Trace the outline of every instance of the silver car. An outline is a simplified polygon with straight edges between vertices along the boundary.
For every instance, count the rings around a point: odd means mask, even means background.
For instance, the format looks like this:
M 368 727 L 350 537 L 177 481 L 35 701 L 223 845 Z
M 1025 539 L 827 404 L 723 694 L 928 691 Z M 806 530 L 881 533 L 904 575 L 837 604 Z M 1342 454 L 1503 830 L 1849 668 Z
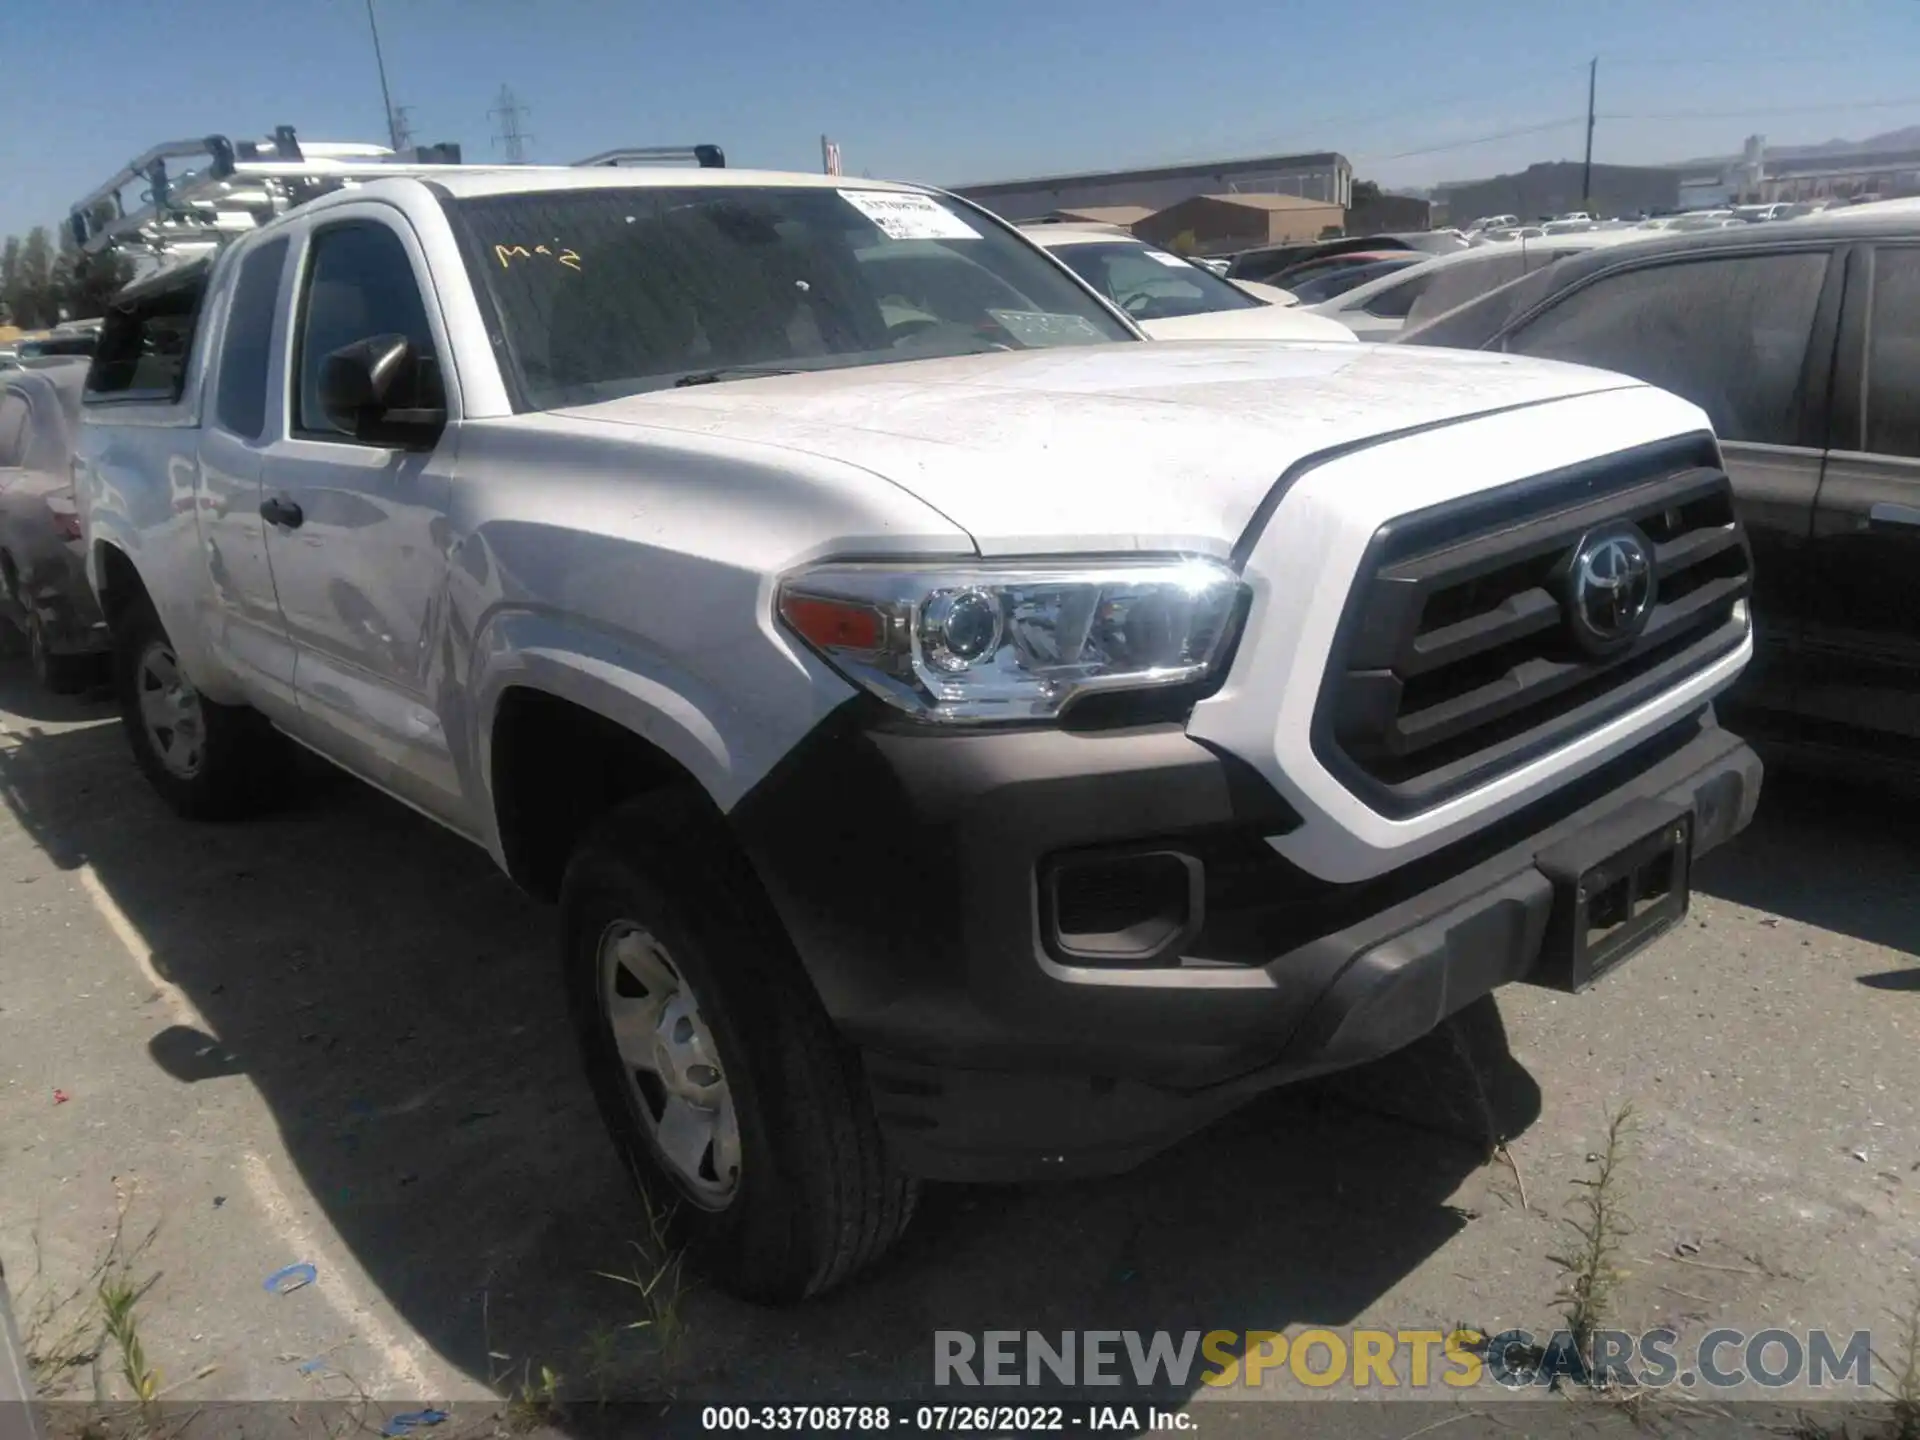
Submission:
M 0 371 L 0 619 L 23 634 L 37 679 L 49 689 L 61 693 L 82 689 L 101 672 L 110 639 L 85 574 L 81 531 L 71 483 L 71 459 L 87 362 L 81 358 Z

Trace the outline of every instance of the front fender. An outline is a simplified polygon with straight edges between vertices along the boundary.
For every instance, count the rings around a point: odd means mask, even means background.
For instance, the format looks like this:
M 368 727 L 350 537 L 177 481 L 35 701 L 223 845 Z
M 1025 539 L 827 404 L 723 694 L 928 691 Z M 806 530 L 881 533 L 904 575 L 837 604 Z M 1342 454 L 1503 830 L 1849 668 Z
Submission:
M 658 747 L 691 775 L 720 810 L 726 812 L 816 724 L 854 692 L 846 682 L 804 653 L 783 647 L 785 662 L 757 686 L 719 690 L 714 682 L 637 638 L 594 626 L 575 617 L 532 610 L 496 611 L 477 638 L 468 690 L 472 727 L 468 752 L 475 757 L 474 776 L 484 794 L 489 848 L 502 859 L 493 786 L 493 738 L 500 705 L 509 689 L 525 687 L 580 706 Z

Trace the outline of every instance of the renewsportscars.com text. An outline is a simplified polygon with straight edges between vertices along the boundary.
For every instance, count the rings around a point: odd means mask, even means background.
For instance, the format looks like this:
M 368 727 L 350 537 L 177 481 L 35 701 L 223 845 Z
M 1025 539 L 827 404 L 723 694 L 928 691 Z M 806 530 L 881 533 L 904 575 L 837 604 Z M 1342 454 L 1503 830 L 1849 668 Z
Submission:
M 1195 1377 L 1202 1385 L 1259 1387 L 1277 1378 L 1311 1388 L 1465 1388 L 1490 1383 L 1514 1390 L 1550 1386 L 1555 1380 L 1726 1389 L 1740 1386 L 1872 1389 L 1871 1332 L 1715 1329 L 1685 1346 L 1671 1329 L 1596 1332 L 1585 1357 L 1565 1331 L 1538 1336 L 1516 1328 L 1490 1336 L 1462 1327 L 1446 1333 L 1440 1330 L 1310 1329 L 1291 1336 L 1270 1331 L 937 1331 L 934 1337 L 934 1382 L 941 1386 L 1117 1386 L 1185 1388 Z

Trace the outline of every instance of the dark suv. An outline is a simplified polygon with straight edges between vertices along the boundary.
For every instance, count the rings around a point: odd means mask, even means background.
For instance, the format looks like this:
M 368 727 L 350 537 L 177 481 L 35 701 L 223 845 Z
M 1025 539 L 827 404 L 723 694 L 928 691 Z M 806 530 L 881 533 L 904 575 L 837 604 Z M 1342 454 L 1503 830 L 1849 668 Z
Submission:
M 1573 258 L 1487 294 L 1398 337 L 1400 343 L 1498 350 L 1613 369 L 1674 391 L 1704 407 L 1715 425 L 1755 553 L 1755 660 L 1725 707 L 1745 710 L 1740 728 L 1855 762 L 1920 762 L 1912 742 L 1920 737 L 1920 202 L 1612 247 Z

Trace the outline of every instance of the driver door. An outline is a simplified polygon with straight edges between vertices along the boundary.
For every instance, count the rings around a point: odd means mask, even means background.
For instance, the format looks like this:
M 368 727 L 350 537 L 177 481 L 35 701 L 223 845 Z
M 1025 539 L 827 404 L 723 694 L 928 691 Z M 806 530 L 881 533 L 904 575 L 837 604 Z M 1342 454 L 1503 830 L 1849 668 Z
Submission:
M 281 430 L 264 457 L 261 508 L 273 581 L 286 634 L 295 652 L 294 684 L 304 738 L 331 758 L 464 832 L 468 828 L 451 753 L 433 698 L 440 667 L 435 641 L 445 614 L 457 392 L 445 330 L 418 241 L 403 214 L 388 205 L 370 202 L 326 210 L 299 232 L 294 318 Z M 376 335 L 405 335 L 417 356 L 439 368 L 450 421 L 431 452 L 361 441 L 332 422 L 321 408 L 320 373 L 330 352 Z

